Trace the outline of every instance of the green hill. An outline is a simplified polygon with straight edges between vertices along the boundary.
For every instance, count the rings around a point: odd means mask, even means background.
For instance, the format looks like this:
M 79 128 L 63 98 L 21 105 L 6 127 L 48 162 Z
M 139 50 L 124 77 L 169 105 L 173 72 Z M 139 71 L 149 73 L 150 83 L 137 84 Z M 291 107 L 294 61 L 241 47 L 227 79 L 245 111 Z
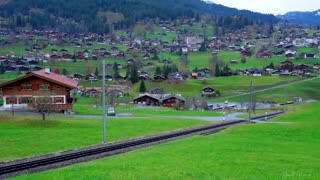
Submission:
M 247 17 L 238 19 L 236 24 L 244 24 L 249 23 L 249 19 L 256 22 L 263 22 L 270 23 L 277 22 L 277 18 L 272 15 L 267 15 L 243 10 L 239 10 L 215 4 L 208 4 L 199 0 L 191 0 L 187 1 L 183 0 L 151 0 L 149 1 L 139 0 L 70 0 L 66 1 L 62 0 L 13 0 L 0 2 L 0 16 L 7 20 L 5 24 L 8 28 L 23 27 L 31 27 L 35 29 L 41 29 L 46 28 L 59 30 L 65 32 L 91 32 L 100 33 L 109 32 L 115 29 L 123 29 L 132 28 L 136 22 L 141 21 L 148 22 L 155 19 L 164 20 L 189 19 L 193 18 L 199 20 L 202 15 L 216 16 L 217 23 L 226 22 L 230 22 L 231 18 L 227 21 L 217 17 L 226 16 L 236 16 Z

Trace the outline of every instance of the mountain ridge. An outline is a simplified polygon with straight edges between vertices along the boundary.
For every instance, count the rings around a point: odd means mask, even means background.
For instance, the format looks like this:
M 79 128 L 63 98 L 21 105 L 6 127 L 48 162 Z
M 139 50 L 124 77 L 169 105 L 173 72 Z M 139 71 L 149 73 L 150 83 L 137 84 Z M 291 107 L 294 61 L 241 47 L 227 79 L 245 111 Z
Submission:
M 307 25 L 320 25 L 320 8 L 319 10 L 313 11 L 295 11 L 287 12 L 286 14 L 282 15 L 278 15 L 277 17 L 281 19 L 290 23 L 297 23 Z

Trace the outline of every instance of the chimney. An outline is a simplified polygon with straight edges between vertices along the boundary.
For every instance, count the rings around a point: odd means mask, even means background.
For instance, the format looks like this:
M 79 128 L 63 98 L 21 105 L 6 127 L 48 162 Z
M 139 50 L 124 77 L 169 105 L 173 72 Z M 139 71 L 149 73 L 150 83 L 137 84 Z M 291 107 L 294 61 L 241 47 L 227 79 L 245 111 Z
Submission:
M 50 73 L 50 69 L 51 68 L 47 67 L 44 69 L 45 73 Z

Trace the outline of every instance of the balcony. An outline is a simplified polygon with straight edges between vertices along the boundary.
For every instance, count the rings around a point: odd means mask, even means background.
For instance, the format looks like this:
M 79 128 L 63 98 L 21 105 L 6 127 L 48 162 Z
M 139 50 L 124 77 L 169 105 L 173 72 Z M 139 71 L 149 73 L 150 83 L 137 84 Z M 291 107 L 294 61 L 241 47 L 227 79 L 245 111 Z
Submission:
M 73 106 L 73 104 L 51 104 L 50 107 L 51 110 L 54 111 L 63 111 L 72 110 Z

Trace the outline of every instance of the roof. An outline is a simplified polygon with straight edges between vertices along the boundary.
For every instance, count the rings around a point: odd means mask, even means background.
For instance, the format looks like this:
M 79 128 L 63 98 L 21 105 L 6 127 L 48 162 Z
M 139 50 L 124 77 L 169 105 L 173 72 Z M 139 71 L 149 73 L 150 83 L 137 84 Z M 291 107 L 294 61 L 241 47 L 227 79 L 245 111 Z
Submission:
M 101 93 L 102 93 L 102 87 L 89 87 L 85 88 L 85 93 L 91 91 L 97 91 Z
M 57 84 L 73 89 L 77 87 L 78 85 L 78 81 L 76 81 L 62 75 L 57 74 L 50 72 L 46 72 L 43 70 L 38 70 L 40 71 L 35 71 L 28 73 L 25 75 L 16 79 L 0 84 L 0 87 L 6 86 L 6 85 L 20 81 L 28 78 L 34 76 Z
M 118 91 L 124 93 L 125 92 L 124 89 L 120 88 L 108 88 L 107 91 L 107 93 L 109 93 L 113 91 Z
M 156 94 L 152 94 L 146 93 L 145 94 L 141 94 L 137 97 L 132 100 L 134 100 L 138 99 L 142 97 L 146 96 L 150 97 L 159 101 L 161 101 L 161 94 L 160 96 Z
M 185 101 L 187 100 L 179 95 L 175 94 L 169 94 L 171 95 L 167 95 L 161 98 L 163 99 L 160 100 L 164 101 L 171 98 L 175 98 L 180 100 L 181 101 Z
M 157 100 L 161 102 L 168 99 L 173 97 L 182 101 L 186 101 L 186 99 L 177 94 L 157 94 L 143 93 L 145 94 L 141 94 L 137 97 L 133 99 L 133 101 L 142 97 L 147 96 Z
M 214 88 L 207 86 L 206 86 L 201 89 L 203 90 L 209 88 L 209 89 L 213 89 L 214 91 Z

